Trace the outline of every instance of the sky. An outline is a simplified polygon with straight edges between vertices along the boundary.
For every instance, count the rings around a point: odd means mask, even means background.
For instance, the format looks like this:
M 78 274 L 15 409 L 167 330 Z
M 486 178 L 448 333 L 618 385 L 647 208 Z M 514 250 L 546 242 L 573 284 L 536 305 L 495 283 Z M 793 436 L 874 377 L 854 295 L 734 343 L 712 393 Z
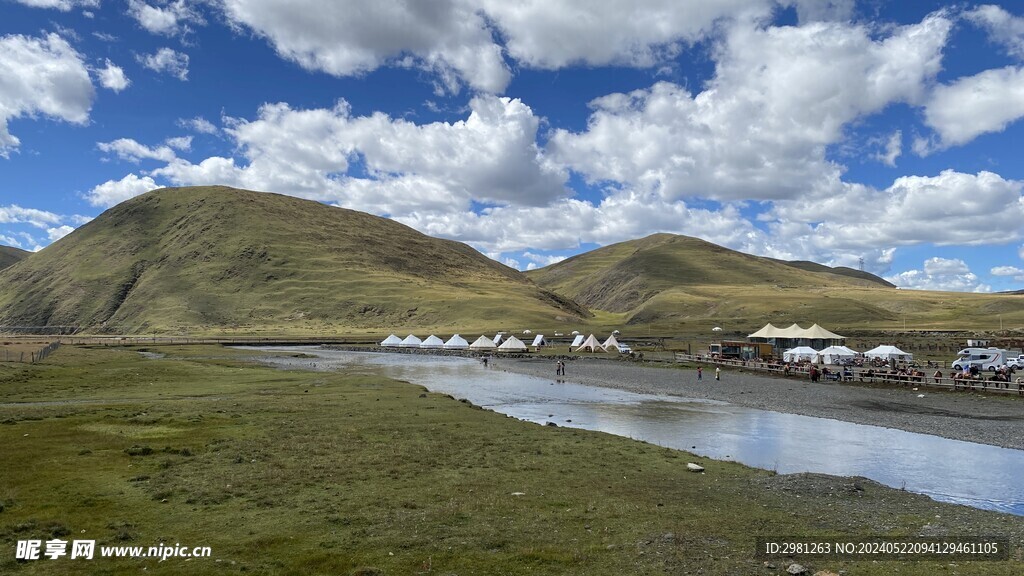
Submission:
M 989 292 L 1024 289 L 1024 48 L 1024 5 L 881 0 L 376 0 L 0 0 L 0 244 L 40 250 L 121 201 L 158 187 L 219 184 L 291 195 L 388 217 L 430 235 L 459 240 L 519 270 L 540 267 L 597 247 L 661 232 L 690 235 L 751 254 L 861 268 L 905 288 Z

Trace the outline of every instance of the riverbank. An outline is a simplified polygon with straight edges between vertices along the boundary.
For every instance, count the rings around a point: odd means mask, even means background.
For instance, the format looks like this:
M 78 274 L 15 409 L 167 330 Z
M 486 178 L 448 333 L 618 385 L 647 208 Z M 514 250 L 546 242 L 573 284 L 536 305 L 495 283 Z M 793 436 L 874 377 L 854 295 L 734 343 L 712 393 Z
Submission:
M 736 369 L 723 369 L 719 381 L 715 380 L 713 367 L 703 366 L 703 378 L 698 381 L 696 367 L 658 367 L 637 363 L 594 358 L 566 361 L 566 374 L 559 379 L 589 385 L 615 388 L 638 393 L 667 395 L 724 401 L 741 406 L 884 427 L 966 441 L 1024 450 L 1024 398 L 987 395 L 981 392 L 949 392 L 932 389 L 894 386 L 887 384 L 862 384 L 812 383 L 807 380 L 772 377 Z M 555 361 L 546 359 L 520 359 L 496 358 L 491 362 L 495 368 L 546 378 L 555 378 Z
M 40 364 L 0 367 L 0 461 L 5 464 L 0 493 L 0 573 L 23 574 L 294 574 L 384 575 L 401 574 L 630 574 L 783 575 L 794 562 L 813 573 L 867 575 L 952 573 L 1006 576 L 1019 573 L 1024 535 L 1022 518 L 943 503 L 861 479 L 802 474 L 784 476 L 602 433 L 525 423 L 416 386 L 361 371 L 280 370 L 252 364 L 250 351 L 205 347 L 160 347 L 161 358 L 135 350 L 64 347 Z M 762 557 L 756 542 L 803 538 L 817 541 L 959 539 L 995 535 L 1012 548 L 1010 560 L 846 558 L 833 554 L 814 558 Z M 210 558 L 120 558 L 15 560 L 18 540 L 94 540 L 100 546 L 156 546 L 162 542 L 212 548 Z M 702 474 L 689 471 L 690 461 L 706 468 Z

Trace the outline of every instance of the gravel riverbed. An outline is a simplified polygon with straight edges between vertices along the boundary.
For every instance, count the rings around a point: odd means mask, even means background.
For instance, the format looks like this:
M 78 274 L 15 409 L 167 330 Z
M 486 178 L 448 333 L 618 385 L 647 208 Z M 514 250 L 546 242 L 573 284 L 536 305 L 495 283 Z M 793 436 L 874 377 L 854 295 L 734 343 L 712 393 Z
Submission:
M 877 384 L 812 383 L 805 379 L 775 377 L 739 369 L 722 369 L 720 382 L 714 379 L 714 367 L 704 366 L 703 379 L 698 381 L 696 368 L 665 367 L 646 364 L 594 358 L 566 361 L 566 375 L 557 378 L 581 384 L 615 388 L 638 393 L 667 395 L 724 401 L 741 406 L 884 427 L 1015 449 L 1024 449 L 1024 398 L 979 392 L 951 391 Z M 492 361 L 494 368 L 555 379 L 555 358 L 508 359 L 497 358 Z

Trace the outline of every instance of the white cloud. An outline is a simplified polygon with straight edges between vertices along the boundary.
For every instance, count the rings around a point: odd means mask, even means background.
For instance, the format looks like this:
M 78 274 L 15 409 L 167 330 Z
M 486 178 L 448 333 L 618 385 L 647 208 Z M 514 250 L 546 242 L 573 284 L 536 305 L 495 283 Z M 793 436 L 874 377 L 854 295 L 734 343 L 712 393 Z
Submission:
M 482 95 L 471 100 L 468 118 L 452 123 L 439 122 L 420 125 L 379 113 L 355 118 L 344 101 L 332 109 L 295 110 L 283 103 L 262 106 L 257 120 L 231 119 L 225 129 L 248 164 L 241 165 L 231 158 L 211 157 L 197 164 L 177 159 L 150 174 L 180 185 L 222 183 L 337 202 L 345 206 L 386 214 L 399 214 L 422 209 L 468 209 L 471 199 L 486 203 L 540 205 L 565 194 L 565 173 L 548 161 L 536 143 L 540 120 L 519 100 Z M 129 146 L 129 140 L 120 146 L 127 157 L 155 157 L 156 151 Z M 348 175 L 351 164 L 358 163 L 366 177 Z
M 1018 58 L 1024 59 L 1024 18 L 1014 16 L 999 6 L 993 5 L 984 5 L 963 13 L 966 18 L 985 29 L 988 33 L 991 40 L 1003 46 L 1009 54 Z
M 169 138 L 165 141 L 168 147 L 178 150 L 188 152 L 191 148 L 192 136 L 184 136 Z
M 656 191 L 669 198 L 699 196 L 720 199 L 770 199 L 836 193 L 843 168 L 826 159 L 826 148 L 842 139 L 844 126 L 860 117 L 876 112 L 893 102 L 920 102 L 926 82 L 940 70 L 941 52 L 952 23 L 940 14 L 930 16 L 919 24 L 894 29 L 890 35 L 879 40 L 865 27 L 836 23 L 814 23 L 799 27 L 760 29 L 742 23 L 733 27 L 719 50 L 716 74 L 704 91 L 694 96 L 680 86 L 664 82 L 629 94 L 612 94 L 595 100 L 587 129 L 579 134 L 557 129 L 548 144 L 552 157 L 584 175 L 591 182 L 612 181 Z
M 1010 66 L 1005 68 L 988 70 L 972 76 L 958 79 L 950 85 L 940 86 L 935 89 L 925 108 L 925 122 L 939 134 L 943 146 L 962 145 L 985 133 L 1002 131 L 1011 123 L 1024 116 L 1024 68 Z M 922 148 L 920 152 L 930 152 L 935 146 Z
M 218 132 L 218 128 L 212 123 L 201 116 L 189 119 L 179 119 L 177 125 L 183 128 L 189 129 L 195 132 L 205 134 L 215 134 Z
M 47 229 L 47 234 L 50 242 L 54 242 L 60 239 L 74 231 L 75 229 L 74 227 L 67 225 L 62 225 L 62 226 L 50 228 Z
M 171 75 L 182 81 L 186 81 L 188 77 L 189 56 L 184 53 L 178 52 L 170 48 L 165 47 L 159 49 L 156 53 L 147 55 L 136 55 L 137 61 L 145 67 L 159 73 L 166 73 Z
M 0 245 L 5 245 L 14 247 L 19 248 L 23 248 L 21 243 L 16 237 L 0 234 Z
M 427 3 L 410 0 L 395 0 L 386 2 L 338 1 L 325 3 L 317 0 L 223 0 L 221 5 L 228 20 L 267 38 L 281 57 L 297 62 L 304 68 L 339 76 L 359 75 L 389 64 L 406 63 L 438 73 L 451 90 L 453 78 L 460 77 L 474 89 L 491 92 L 503 92 L 512 76 L 502 56 L 502 49 L 494 40 L 484 18 L 472 3 L 459 0 L 439 0 Z
M 902 132 L 899 129 L 892 134 L 886 142 L 884 152 L 875 153 L 875 159 L 891 167 L 896 167 L 896 161 L 902 153 Z
M 131 83 L 125 74 L 122 68 L 115 65 L 107 58 L 104 68 L 96 71 L 101 86 L 115 92 L 119 92 L 127 88 Z
M 990 273 L 996 276 L 1011 276 L 1018 280 L 1024 280 L 1024 269 L 1013 266 L 1000 266 L 991 268 Z
M 946 259 L 938 257 L 934 257 L 924 261 L 923 270 L 910 270 L 885 278 L 889 281 L 901 288 L 923 290 L 985 292 L 991 292 L 991 286 L 982 283 L 976 275 L 970 271 L 966 263 L 959 259 Z
M 167 162 L 173 161 L 176 157 L 175 153 L 170 146 L 162 146 L 155 148 L 148 147 L 132 139 L 122 138 L 111 142 L 99 143 L 96 145 L 101 151 L 116 154 L 120 159 L 133 162 L 137 162 L 142 159 L 152 159 Z
M 0 36 L 0 157 L 8 158 L 11 151 L 17 149 L 20 143 L 19 139 L 8 131 L 8 123 L 11 119 L 41 115 L 77 124 L 86 124 L 95 92 L 87 70 L 80 54 L 58 35 L 50 34 L 39 39 L 20 35 Z
M 53 225 L 60 224 L 62 220 L 61 216 L 54 213 L 42 210 L 30 208 L 26 208 L 16 205 L 9 205 L 7 206 L 0 206 L 0 223 L 27 223 L 39 228 L 47 228 Z
M 775 235 L 792 243 L 807 243 L 815 253 L 849 252 L 930 243 L 937 245 L 965 245 L 1000 244 L 1024 237 L 1020 224 L 1024 219 L 1023 182 L 1005 179 L 996 174 L 984 171 L 974 175 L 947 170 L 934 177 L 908 176 L 897 178 L 889 188 L 880 190 L 860 185 L 846 184 L 841 194 L 811 202 L 798 199 L 777 202 L 763 217 Z
M 201 14 L 185 0 L 179 0 L 158 5 L 151 5 L 140 0 L 128 0 L 128 14 L 150 33 L 171 36 L 191 31 L 189 24 L 204 25 L 205 21 Z
M 15 0 L 16 2 L 30 7 L 37 8 L 56 9 L 63 12 L 69 11 L 76 7 L 91 8 L 99 7 L 99 0 Z
M 521 255 L 526 259 L 530 260 L 531 264 L 542 266 L 540 267 L 551 265 L 562 261 L 566 259 L 566 256 L 552 255 L 545 255 L 537 254 L 527 251 Z
M 93 188 L 86 196 L 86 200 L 94 206 L 107 208 L 123 201 L 160 187 L 153 179 L 147 176 L 140 178 L 133 174 L 129 174 L 120 180 L 110 180 Z

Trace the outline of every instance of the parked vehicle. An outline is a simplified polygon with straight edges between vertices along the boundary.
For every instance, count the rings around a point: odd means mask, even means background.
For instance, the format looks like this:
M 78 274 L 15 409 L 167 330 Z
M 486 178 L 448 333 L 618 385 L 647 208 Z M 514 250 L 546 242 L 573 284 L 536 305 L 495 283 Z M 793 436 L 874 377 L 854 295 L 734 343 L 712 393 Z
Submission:
M 618 351 L 620 353 L 624 354 L 628 354 L 632 352 L 631 348 L 627 345 L 621 343 L 617 345 Z
M 958 352 L 958 358 L 952 363 L 951 367 L 955 370 L 964 370 L 976 365 L 979 370 L 994 372 L 1002 366 L 1008 364 L 1007 350 L 992 347 L 990 348 L 967 348 L 963 349 Z

